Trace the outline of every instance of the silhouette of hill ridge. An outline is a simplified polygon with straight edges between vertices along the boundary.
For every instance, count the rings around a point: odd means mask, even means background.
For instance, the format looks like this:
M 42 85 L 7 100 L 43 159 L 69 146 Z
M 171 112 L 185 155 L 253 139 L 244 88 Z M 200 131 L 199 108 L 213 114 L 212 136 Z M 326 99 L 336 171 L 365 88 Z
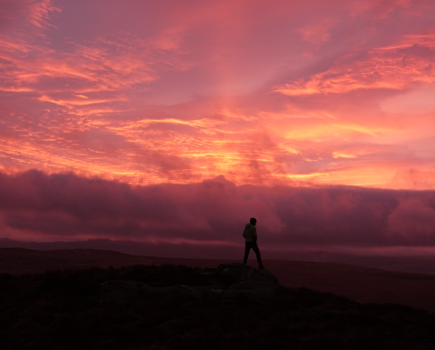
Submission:
M 227 259 L 240 259 L 240 250 L 244 249 L 242 245 L 238 246 L 217 246 L 212 244 L 196 246 L 191 244 L 175 244 L 168 242 L 161 243 L 141 242 L 126 240 L 93 239 L 78 241 L 32 242 L 23 242 L 4 238 L 0 238 L 0 248 L 21 248 L 46 251 L 51 250 L 90 249 L 115 251 L 131 255 L 142 256 L 151 256 L 173 258 L 196 259 L 214 259 L 218 260 Z M 330 251 L 314 250 L 306 250 L 301 247 L 296 247 L 291 252 L 270 250 L 263 247 L 262 256 L 266 259 L 317 262 L 334 262 L 394 271 L 418 273 L 435 274 L 435 257 L 431 255 L 412 255 L 402 256 L 362 255 L 348 254 Z
M 176 265 L 137 265 L 118 268 L 91 268 L 59 270 L 36 274 L 0 274 L 0 347 L 5 350 L 16 349 L 234 349 L 433 349 L 435 345 L 435 315 L 431 312 L 393 304 L 361 304 L 347 298 L 306 288 L 293 288 L 281 285 L 271 272 L 235 263 L 205 269 Z
M 383 303 L 388 302 L 410 306 L 435 311 L 435 276 L 428 274 L 420 274 L 383 270 L 338 263 L 310 262 L 282 260 L 269 260 L 265 259 L 266 268 L 276 276 L 282 284 L 298 288 L 305 287 L 323 292 L 328 292 L 347 297 L 359 302 Z M 135 256 L 113 251 L 88 249 L 49 250 L 44 251 L 15 248 L 0 248 L 0 273 L 22 274 L 27 273 L 40 273 L 50 270 L 76 269 L 90 267 L 108 268 L 110 266 L 117 268 L 136 264 L 149 265 L 171 264 L 205 268 L 214 268 L 220 264 L 234 262 L 228 259 L 191 259 Z

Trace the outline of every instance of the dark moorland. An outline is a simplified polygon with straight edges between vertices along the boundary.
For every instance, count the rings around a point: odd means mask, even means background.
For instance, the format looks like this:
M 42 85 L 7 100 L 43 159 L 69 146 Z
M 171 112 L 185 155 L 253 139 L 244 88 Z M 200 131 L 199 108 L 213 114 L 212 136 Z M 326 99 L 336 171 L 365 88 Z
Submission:
M 431 311 L 435 311 L 435 275 L 386 270 L 341 263 L 276 260 L 264 259 L 267 269 L 278 278 L 281 284 L 288 285 L 297 288 L 305 287 L 318 291 L 331 293 L 349 298 L 362 303 L 390 303 L 406 305 Z M 84 249 L 34 250 L 18 248 L 0 248 L 0 273 L 21 274 L 43 273 L 50 270 L 72 270 L 93 267 L 107 268 L 111 266 L 116 268 L 135 265 L 156 265 L 167 264 L 206 268 L 216 268 L 219 264 L 233 262 L 238 260 L 218 259 L 194 259 L 147 256 L 137 256 L 108 250 Z M 253 265 L 257 265 L 255 261 L 247 261 Z
M 435 349 L 435 315 L 431 312 L 404 306 L 388 304 L 361 304 L 346 298 L 305 288 L 292 288 L 281 285 L 271 273 L 236 264 L 228 264 L 204 269 L 165 264 L 158 266 L 138 265 L 120 268 L 89 268 L 16 275 L 4 273 L 0 275 L 0 349 L 13 349 L 226 349 L 425 349 Z

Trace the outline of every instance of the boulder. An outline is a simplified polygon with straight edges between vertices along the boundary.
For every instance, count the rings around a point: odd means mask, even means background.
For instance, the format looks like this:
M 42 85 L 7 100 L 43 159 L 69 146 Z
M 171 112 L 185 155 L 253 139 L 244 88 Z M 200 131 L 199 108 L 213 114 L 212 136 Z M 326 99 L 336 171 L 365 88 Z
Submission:
M 151 289 L 147 291 L 147 295 L 151 295 L 163 298 L 181 297 L 187 299 L 194 301 L 202 301 L 204 297 L 203 293 L 198 287 L 194 287 L 182 285 L 175 285 L 167 287 L 156 287 Z
M 267 282 L 249 281 L 243 281 L 230 285 L 227 290 L 252 290 L 271 289 L 275 289 L 279 286 L 276 284 Z
M 234 300 L 242 302 L 255 303 L 263 303 L 271 301 L 274 297 L 275 293 L 274 289 L 260 289 L 256 290 L 213 290 L 219 300 Z
M 251 266 L 240 263 L 232 263 L 230 264 L 223 264 L 219 265 L 216 272 L 216 276 L 222 280 L 226 281 L 228 285 L 236 284 L 242 282 L 255 282 L 273 285 L 277 286 L 278 282 L 277 278 L 266 269 L 257 269 Z
M 189 286 L 177 284 L 165 287 L 152 287 L 142 282 L 129 280 L 111 280 L 101 284 L 106 295 L 101 301 L 112 301 L 122 299 L 129 296 L 138 295 L 142 297 L 150 297 L 159 299 L 178 300 L 182 302 L 227 301 L 265 302 L 273 299 L 279 286 L 277 278 L 267 270 L 264 269 L 260 270 L 245 264 L 237 263 L 221 264 L 214 271 L 201 274 L 206 277 L 204 286 Z
M 110 280 L 103 283 L 102 286 L 105 290 L 126 290 L 124 291 L 134 292 L 140 290 L 147 290 L 151 288 L 150 286 L 144 283 L 139 281 L 129 280 Z
M 99 301 L 106 302 L 118 300 L 135 295 L 142 295 L 153 288 L 146 284 L 139 281 L 127 280 L 110 280 L 103 283 L 102 286 L 104 294 L 103 298 Z

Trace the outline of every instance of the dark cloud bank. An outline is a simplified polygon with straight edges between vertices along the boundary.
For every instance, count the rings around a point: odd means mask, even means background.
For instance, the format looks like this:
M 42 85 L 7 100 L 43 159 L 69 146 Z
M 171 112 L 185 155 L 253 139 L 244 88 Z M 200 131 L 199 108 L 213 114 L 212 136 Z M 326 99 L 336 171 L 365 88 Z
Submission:
M 435 244 L 435 191 L 399 191 L 338 186 L 334 187 L 289 187 L 237 186 L 221 177 L 199 183 L 185 185 L 169 184 L 135 187 L 122 183 L 94 178 L 89 179 L 72 174 L 47 174 L 34 170 L 14 175 L 0 174 L 0 218 L 2 237 L 17 240 L 30 236 L 35 241 L 55 241 L 88 240 L 88 247 L 113 249 L 117 246 L 122 250 L 139 254 L 143 250 L 144 255 L 177 255 L 187 257 L 224 257 L 235 256 L 243 243 L 242 232 L 244 224 L 254 215 L 258 220 L 259 242 L 266 256 L 282 258 L 298 258 L 302 252 L 316 252 L 361 255 L 372 250 L 380 257 L 385 250 L 386 255 L 406 249 L 426 251 Z M 83 248 L 87 245 L 83 242 L 77 244 Z M 123 242 L 113 243 L 109 240 L 119 240 Z M 142 244 L 130 243 L 139 240 Z

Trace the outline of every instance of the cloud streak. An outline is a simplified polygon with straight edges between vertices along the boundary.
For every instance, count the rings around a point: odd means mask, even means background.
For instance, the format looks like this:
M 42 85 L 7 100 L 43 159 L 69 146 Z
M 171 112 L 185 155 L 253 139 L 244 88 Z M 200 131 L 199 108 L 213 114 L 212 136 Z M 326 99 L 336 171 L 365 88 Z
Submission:
M 433 83 L 435 72 L 432 62 L 435 55 L 433 35 L 426 36 L 412 36 L 405 39 L 405 43 L 392 47 L 386 47 L 375 49 L 367 53 L 354 54 L 350 57 L 345 57 L 339 61 L 335 67 L 311 77 L 306 81 L 302 79 L 292 84 L 287 84 L 276 91 L 289 96 L 295 96 L 317 94 L 344 94 L 356 90 L 366 89 L 375 90 L 382 89 L 403 90 L 421 83 Z
M 0 119 L 0 169 L 9 175 L 34 168 L 47 173 L 71 172 L 83 176 L 115 180 L 135 185 L 196 183 L 221 175 L 237 185 L 274 186 L 293 186 L 344 185 L 396 189 L 433 189 L 435 185 L 434 120 L 435 107 L 430 103 L 435 83 L 433 66 L 435 40 L 432 13 L 435 6 L 428 2 L 386 1 L 311 1 L 300 3 L 275 0 L 270 3 L 222 0 L 211 3 L 193 1 L 181 6 L 178 2 L 118 1 L 69 2 L 20 0 L 2 2 L 3 23 L 0 44 L 0 101 L 3 113 Z

